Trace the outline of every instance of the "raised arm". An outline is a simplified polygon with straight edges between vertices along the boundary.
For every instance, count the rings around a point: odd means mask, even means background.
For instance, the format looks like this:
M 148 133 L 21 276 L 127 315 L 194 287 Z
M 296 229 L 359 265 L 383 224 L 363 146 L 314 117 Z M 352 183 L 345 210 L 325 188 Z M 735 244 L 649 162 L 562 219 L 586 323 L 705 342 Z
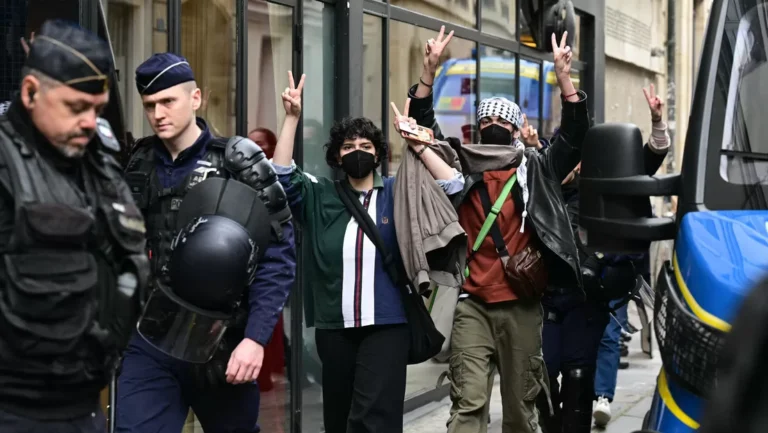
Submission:
M 652 131 L 647 143 L 644 146 L 644 163 L 646 175 L 654 175 L 663 162 L 668 152 L 670 145 L 670 139 L 667 132 L 667 124 L 662 120 L 663 106 L 663 101 L 656 95 L 654 86 L 652 83 L 649 89 L 642 89 L 648 103 L 651 114 L 652 126 Z
M 433 129 L 436 139 L 443 141 L 444 137 L 436 120 L 433 108 L 433 96 L 432 89 L 440 58 L 445 48 L 452 38 L 454 33 L 452 30 L 446 37 L 445 32 L 445 26 L 442 26 L 437 39 L 431 38 L 426 42 L 423 63 L 423 69 L 418 84 L 414 85 L 409 89 L 408 96 L 411 100 L 410 113 L 411 116 L 419 125 Z
M 566 45 L 567 32 L 565 31 L 559 44 L 552 33 L 552 41 L 555 72 L 561 94 L 562 106 L 560 129 L 548 148 L 541 152 L 542 157 L 545 158 L 548 174 L 552 179 L 561 182 L 581 160 L 581 149 L 586 133 L 590 126 L 590 121 L 586 101 L 586 93 L 575 89 L 570 77 L 572 54 L 570 47 Z

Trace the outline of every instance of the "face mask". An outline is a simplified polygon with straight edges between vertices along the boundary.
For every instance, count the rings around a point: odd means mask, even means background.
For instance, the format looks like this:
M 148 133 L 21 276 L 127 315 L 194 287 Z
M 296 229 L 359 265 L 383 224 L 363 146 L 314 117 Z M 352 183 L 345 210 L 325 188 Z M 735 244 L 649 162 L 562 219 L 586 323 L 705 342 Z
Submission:
M 376 158 L 374 154 L 361 150 L 356 150 L 344 155 L 341 159 L 341 167 L 346 174 L 355 179 L 359 179 L 364 178 L 370 174 L 376 167 Z
M 492 124 L 480 130 L 481 144 L 508 145 L 512 143 L 512 134 L 509 130 L 502 126 L 497 124 Z

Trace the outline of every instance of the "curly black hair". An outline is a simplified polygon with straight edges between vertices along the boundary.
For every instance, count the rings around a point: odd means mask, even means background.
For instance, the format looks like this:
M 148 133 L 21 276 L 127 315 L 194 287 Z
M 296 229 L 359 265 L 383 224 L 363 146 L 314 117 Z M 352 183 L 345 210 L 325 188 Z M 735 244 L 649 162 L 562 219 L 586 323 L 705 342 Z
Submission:
M 388 145 L 384 137 L 383 131 L 376 126 L 371 120 L 363 117 L 347 117 L 339 121 L 335 122 L 330 131 L 330 137 L 328 142 L 324 146 L 326 153 L 326 161 L 328 165 L 335 168 L 339 167 L 338 159 L 341 148 L 345 140 L 361 138 L 370 140 L 374 146 L 378 157 L 377 166 L 382 157 L 388 156 Z

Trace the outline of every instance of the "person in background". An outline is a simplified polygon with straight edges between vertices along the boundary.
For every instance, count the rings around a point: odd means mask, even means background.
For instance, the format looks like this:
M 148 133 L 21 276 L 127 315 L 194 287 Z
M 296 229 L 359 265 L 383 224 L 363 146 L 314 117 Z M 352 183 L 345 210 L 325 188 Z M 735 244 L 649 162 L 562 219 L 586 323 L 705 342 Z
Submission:
M 295 130 L 301 113 L 300 97 L 304 82 L 304 75 L 297 87 L 289 74 L 290 87 L 283 93 L 286 117 L 273 160 L 273 165 L 288 195 L 294 215 L 303 226 L 303 245 L 309 253 L 303 271 L 308 282 L 305 301 L 308 326 L 316 326 L 315 339 L 322 366 L 323 420 L 326 433 L 402 432 L 407 366 L 410 343 L 410 330 L 407 323 L 400 289 L 387 273 L 383 257 L 346 208 L 332 179 L 314 176 L 297 167 L 292 160 Z M 338 186 L 350 189 L 358 197 L 374 222 L 393 260 L 401 260 L 395 231 L 394 208 L 394 177 L 381 177 L 376 170 L 388 148 L 382 131 L 368 118 L 344 118 L 333 125 L 328 142 L 325 146 L 327 164 L 344 172 L 347 177 Z M 408 141 L 409 149 L 415 153 L 447 195 L 459 192 L 463 186 L 463 177 L 428 146 Z M 404 115 L 395 119 L 395 128 L 402 121 L 414 122 Z
M 296 262 L 292 221 L 285 194 L 263 152 L 256 143 L 244 137 L 218 138 L 213 136 L 206 121 L 196 116 L 203 99 L 189 64 L 183 57 L 170 53 L 157 53 L 136 68 L 136 83 L 147 119 L 156 134 L 138 140 L 126 170 L 126 177 L 147 219 L 147 246 L 153 267 L 152 292 L 123 361 L 117 389 L 116 431 L 121 433 L 180 432 L 191 406 L 204 430 L 214 432 L 258 432 L 260 393 L 256 381 L 263 363 L 264 353 L 294 281 Z M 221 206 L 230 206 L 230 215 L 257 221 L 257 235 L 243 224 L 230 233 L 248 232 L 250 248 L 235 242 L 215 242 L 190 256 L 184 263 L 222 247 L 219 256 L 231 258 L 230 262 L 192 271 L 211 285 L 197 290 L 207 308 L 217 294 L 236 293 L 237 299 L 216 302 L 227 305 L 227 328 L 219 340 L 199 336 L 214 335 L 221 326 L 210 326 L 200 313 L 171 315 L 182 305 L 173 298 L 184 298 L 184 289 L 192 284 L 173 285 L 173 254 L 195 239 L 195 233 L 216 229 L 217 214 L 191 226 L 184 222 L 185 229 L 179 231 L 177 221 L 191 195 L 207 183 L 226 178 L 225 186 L 241 185 L 242 201 L 220 200 Z M 156 332 L 162 337 L 171 332 L 196 332 L 197 340 L 186 334 L 173 338 L 154 338 L 140 326 L 149 322 L 150 303 L 155 299 L 169 299 L 167 310 L 157 309 Z M 191 347 L 180 354 L 162 344 L 188 341 Z M 188 358 L 212 342 L 212 353 L 193 360 Z M 247 267 L 248 279 L 232 280 L 242 273 L 241 265 Z M 179 233 L 186 235 L 183 242 L 173 242 Z M 185 317 L 195 318 L 193 325 L 181 321 Z M 180 322 L 165 320 L 166 315 Z
M 250 139 L 258 145 L 264 152 L 267 158 L 267 159 L 272 159 L 274 152 L 277 142 L 277 138 L 271 130 L 263 127 L 259 127 L 249 132 L 248 137 Z
M 621 356 L 621 347 L 622 329 L 626 331 L 628 326 L 627 304 L 616 310 L 615 315 L 611 318 L 600 341 L 597 358 L 597 368 L 594 381 L 594 386 L 596 401 L 593 411 L 593 416 L 596 425 L 601 427 L 607 425 L 611 418 L 611 411 L 610 404 L 613 400 L 615 393 L 618 371 L 622 363 Z M 643 89 L 650 111 L 652 123 L 652 131 L 645 149 L 645 164 L 646 174 L 653 175 L 661 165 L 670 147 L 670 141 L 667 131 L 667 126 L 662 117 L 664 105 L 660 97 L 656 94 L 652 83 L 649 89 Z M 635 267 L 646 279 L 650 278 L 649 259 L 647 254 L 632 256 L 606 256 L 607 261 L 617 264 L 623 261 L 631 260 L 635 263 Z

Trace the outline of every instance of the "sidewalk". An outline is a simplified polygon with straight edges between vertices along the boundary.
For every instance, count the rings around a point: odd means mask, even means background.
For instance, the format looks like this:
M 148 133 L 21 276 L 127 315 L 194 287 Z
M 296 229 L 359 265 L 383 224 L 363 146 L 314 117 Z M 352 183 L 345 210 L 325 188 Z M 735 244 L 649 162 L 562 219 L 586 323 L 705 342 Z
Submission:
M 593 432 L 610 433 L 631 433 L 640 429 L 644 415 L 650 407 L 658 372 L 661 366 L 661 362 L 654 335 L 654 358 L 650 359 L 641 350 L 639 333 L 636 333 L 629 345 L 629 355 L 626 359 L 631 363 L 627 370 L 620 370 L 615 398 L 611 408 L 613 417 L 611 421 L 605 429 L 593 428 Z M 445 433 L 450 405 L 450 400 L 446 398 L 440 402 L 433 403 L 406 414 L 404 433 Z M 488 433 L 501 433 L 502 409 L 498 377 L 497 377 L 492 396 L 490 412 L 491 422 L 488 429 Z M 629 321 L 636 326 L 641 326 L 633 303 L 629 309 Z

